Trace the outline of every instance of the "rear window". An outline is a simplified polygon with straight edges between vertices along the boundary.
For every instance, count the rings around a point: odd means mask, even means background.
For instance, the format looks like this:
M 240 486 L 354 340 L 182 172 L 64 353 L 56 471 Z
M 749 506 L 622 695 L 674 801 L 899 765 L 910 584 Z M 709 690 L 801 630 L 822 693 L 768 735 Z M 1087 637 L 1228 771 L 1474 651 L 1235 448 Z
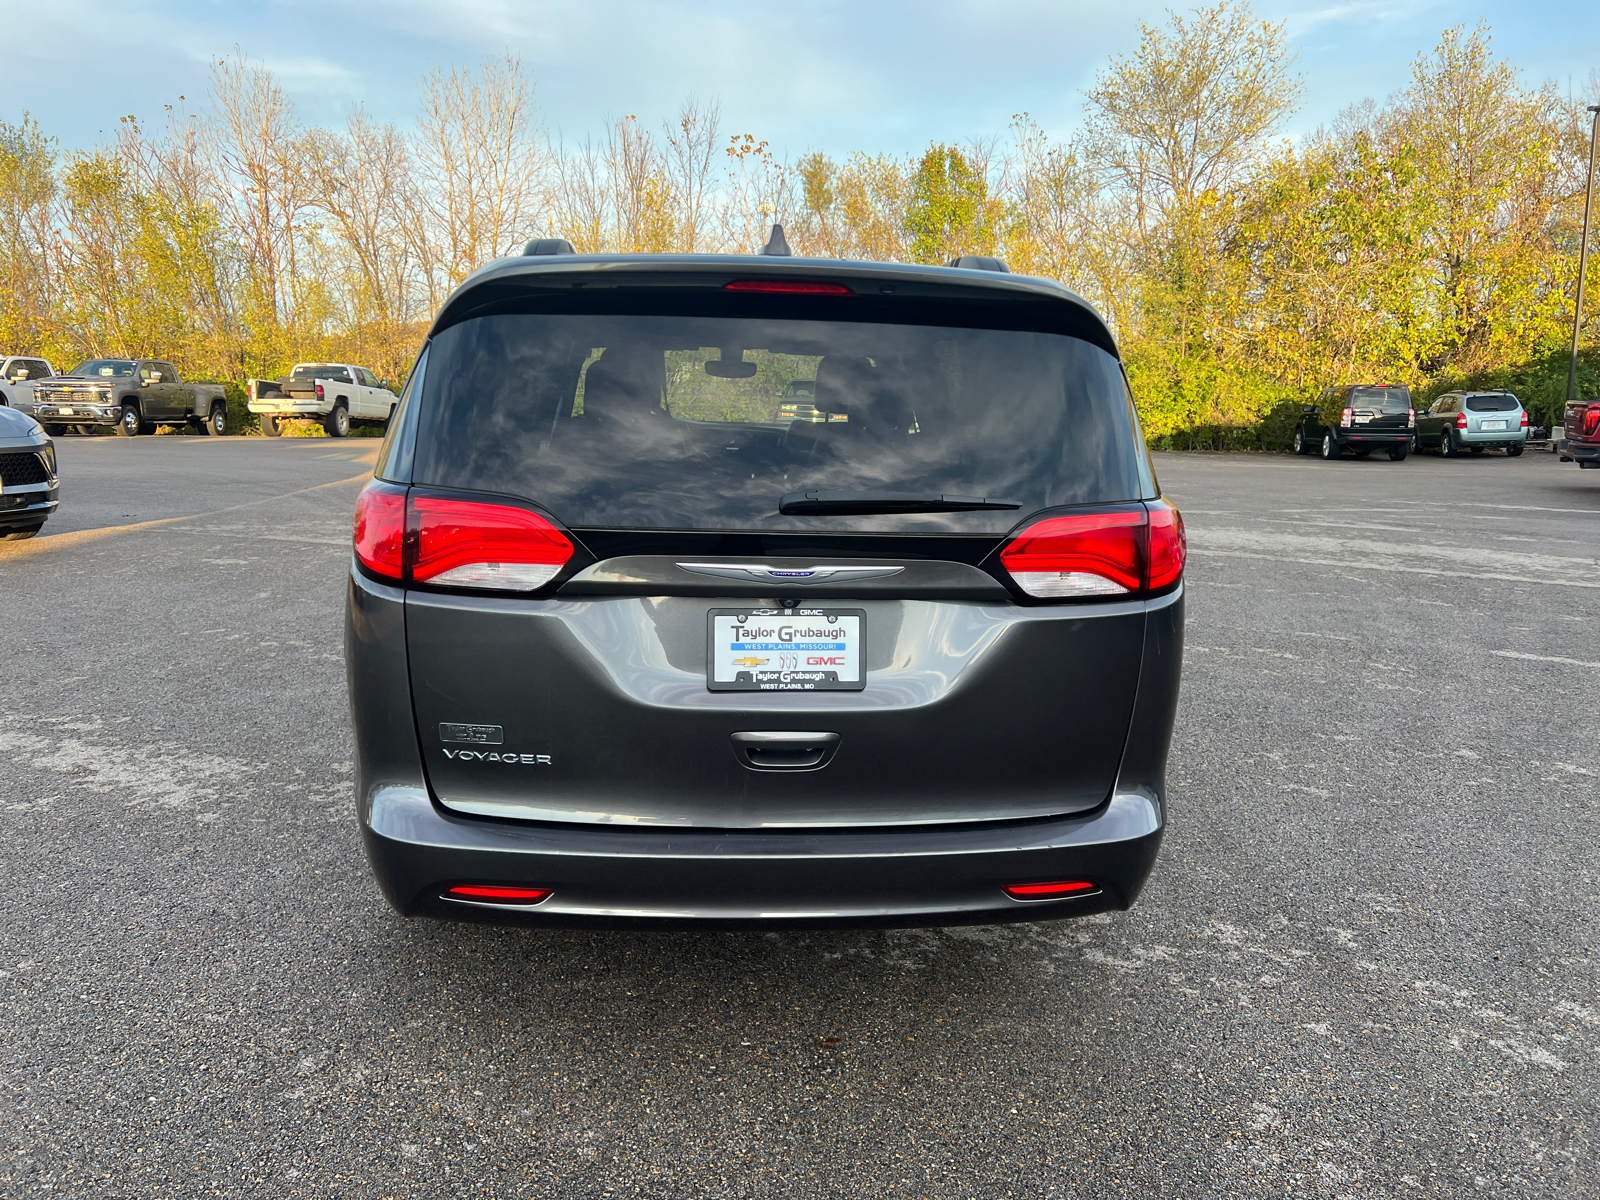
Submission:
M 1519 408 L 1519 402 L 1514 396 L 1506 394 L 1468 396 L 1466 400 L 1466 409 L 1475 412 L 1494 412 L 1513 411 Z
M 1002 533 L 1031 511 L 1054 506 L 1139 499 L 1146 489 L 1131 408 L 1119 365 L 1110 353 L 1076 337 L 1054 333 L 857 322 L 715 317 L 507 314 L 474 318 L 442 331 L 433 339 L 416 443 L 415 483 L 515 495 L 540 503 L 572 527 Z M 783 495 L 812 489 L 976 496 L 1018 503 L 1017 510 L 858 516 L 781 516 Z
M 294 367 L 290 376 L 291 381 L 311 381 L 319 378 L 337 382 L 352 383 L 348 372 L 344 366 L 332 364 L 301 364 Z
M 1409 390 L 1403 387 L 1375 387 L 1365 386 L 1352 389 L 1349 407 L 1387 413 L 1406 412 L 1411 406 Z

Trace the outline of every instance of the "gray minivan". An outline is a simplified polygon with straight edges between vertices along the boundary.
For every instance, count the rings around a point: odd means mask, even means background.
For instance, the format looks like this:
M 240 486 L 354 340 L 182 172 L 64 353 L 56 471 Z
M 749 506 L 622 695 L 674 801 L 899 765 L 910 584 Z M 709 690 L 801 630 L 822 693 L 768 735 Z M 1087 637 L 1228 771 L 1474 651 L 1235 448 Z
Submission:
M 369 858 L 387 898 L 405 914 L 600 926 L 935 925 L 1074 916 L 1130 906 L 1150 872 L 1165 821 L 1165 769 L 1181 673 L 1183 524 L 1154 481 L 1113 339 L 1095 310 L 1060 284 L 996 271 L 757 256 L 580 256 L 547 250 L 483 267 L 453 294 L 434 322 L 355 514 L 346 650 L 358 764 L 358 814 Z M 812 380 L 816 420 L 783 419 L 782 398 L 796 380 Z

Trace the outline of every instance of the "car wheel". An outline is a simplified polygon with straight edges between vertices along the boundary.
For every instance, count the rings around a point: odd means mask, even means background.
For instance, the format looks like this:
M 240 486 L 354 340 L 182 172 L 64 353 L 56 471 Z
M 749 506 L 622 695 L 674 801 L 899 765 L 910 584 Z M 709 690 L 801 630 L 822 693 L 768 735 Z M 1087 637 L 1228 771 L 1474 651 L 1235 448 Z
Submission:
M 1506 452 L 1509 457 L 1516 457 L 1522 455 L 1525 449 L 1525 444 L 1521 443 L 1516 443 L 1507 446 Z
M 44 424 L 45 433 L 52 437 L 60 437 L 66 434 L 68 426 L 61 424 Z
M 1294 434 L 1293 441 L 1293 452 L 1297 455 L 1303 455 L 1307 453 L 1308 448 L 1305 440 L 1303 428 L 1297 427 Z
M 202 429 L 211 436 L 225 436 L 228 431 L 228 425 L 225 405 L 217 404 L 212 407 L 207 421 L 203 423 Z
M 1326 460 L 1332 460 L 1337 459 L 1341 456 L 1342 448 L 1330 432 L 1325 434 L 1321 444 L 1321 457 Z
M 328 436 L 339 438 L 346 437 L 350 430 L 350 419 L 347 407 L 343 403 L 338 403 L 325 421 L 324 426 Z
M 121 416 L 116 428 L 117 435 L 124 437 L 133 437 L 145 431 L 137 407 L 129 403 L 122 408 Z
M 1393 461 L 1404 461 L 1408 454 L 1410 447 L 1409 442 L 1392 448 L 1388 452 L 1389 458 Z
M 1441 456 L 1446 458 L 1457 457 L 1459 449 L 1456 443 L 1453 431 L 1447 429 L 1441 433 L 1441 439 L 1439 448 Z
M 263 435 L 269 437 L 278 437 L 282 435 L 283 431 L 281 419 L 276 414 L 266 413 L 259 414 L 260 429 Z
M 29 539 L 38 534 L 42 528 L 42 523 L 30 527 L 0 532 L 0 540 L 8 540 L 17 541 Z

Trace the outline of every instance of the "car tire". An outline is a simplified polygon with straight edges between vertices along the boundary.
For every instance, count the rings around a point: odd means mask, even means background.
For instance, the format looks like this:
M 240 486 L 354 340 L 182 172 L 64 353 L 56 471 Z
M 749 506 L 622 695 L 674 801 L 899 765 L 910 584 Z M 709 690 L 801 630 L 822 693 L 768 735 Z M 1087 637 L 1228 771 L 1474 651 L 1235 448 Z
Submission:
M 117 436 L 132 437 L 145 432 L 144 424 L 140 417 L 137 407 L 131 404 L 123 405 L 120 418 L 116 428 Z
M 267 437 L 281 437 L 283 432 L 281 418 L 275 414 L 266 413 L 260 413 L 259 418 L 260 428 L 263 435 Z
M 1303 455 L 1307 453 L 1309 448 L 1306 442 L 1303 427 L 1297 427 L 1294 434 L 1293 441 L 1293 453 L 1297 455 Z
M 1522 455 L 1525 449 L 1525 443 L 1509 444 L 1506 449 L 1507 456 L 1512 457 L 1516 457 Z
M 96 436 L 97 432 L 97 427 L 92 425 L 77 425 L 72 427 L 79 436 L 88 437 Z
M 348 436 L 351 425 L 348 409 L 343 403 L 336 403 L 332 411 L 324 421 L 324 427 L 329 437 L 340 438 Z
M 1321 444 L 1321 457 L 1325 460 L 1335 460 L 1341 456 L 1342 448 L 1330 432 L 1325 434 Z
M 1390 448 L 1388 455 L 1391 461 L 1403 461 L 1407 458 L 1410 448 L 1409 443 Z
M 18 541 L 29 539 L 35 536 L 42 530 L 43 524 L 24 528 L 0 531 L 0 540 Z
M 1452 430 L 1446 429 L 1441 433 L 1440 450 L 1441 456 L 1445 458 L 1455 458 L 1460 452 L 1455 440 L 1455 436 Z
M 225 436 L 228 431 L 228 426 L 225 406 L 221 404 L 214 404 L 206 420 L 199 424 L 199 429 L 203 434 L 220 437 Z
M 43 426 L 46 433 L 52 437 L 60 437 L 65 435 L 69 427 L 64 424 L 57 424 L 51 423 Z

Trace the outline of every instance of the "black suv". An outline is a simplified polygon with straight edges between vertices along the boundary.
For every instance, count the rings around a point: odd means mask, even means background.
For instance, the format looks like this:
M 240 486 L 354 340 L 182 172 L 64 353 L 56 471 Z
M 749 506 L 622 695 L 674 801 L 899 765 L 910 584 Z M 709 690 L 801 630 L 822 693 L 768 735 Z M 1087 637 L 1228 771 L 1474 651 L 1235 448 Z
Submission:
M 1056 283 L 985 270 L 746 256 L 577 256 L 538 246 L 529 256 L 492 263 L 466 280 L 438 314 L 356 511 L 346 647 L 357 751 L 359 817 L 370 861 L 389 900 L 403 913 L 607 926 L 937 925 L 1076 916 L 1131 905 L 1152 868 L 1165 820 L 1165 769 L 1180 679 L 1185 541 L 1179 513 L 1159 496 L 1112 337 L 1092 307 Z M 782 398 L 796 380 L 813 380 L 814 420 L 785 417 Z
M 1293 449 L 1296 454 L 1319 453 L 1325 459 L 1337 459 L 1347 450 L 1364 459 L 1376 449 L 1385 449 L 1392 461 L 1403 461 L 1414 444 L 1415 416 L 1408 387 L 1398 385 L 1351 385 L 1325 389 L 1317 404 L 1302 406 L 1302 417 L 1293 434 Z

